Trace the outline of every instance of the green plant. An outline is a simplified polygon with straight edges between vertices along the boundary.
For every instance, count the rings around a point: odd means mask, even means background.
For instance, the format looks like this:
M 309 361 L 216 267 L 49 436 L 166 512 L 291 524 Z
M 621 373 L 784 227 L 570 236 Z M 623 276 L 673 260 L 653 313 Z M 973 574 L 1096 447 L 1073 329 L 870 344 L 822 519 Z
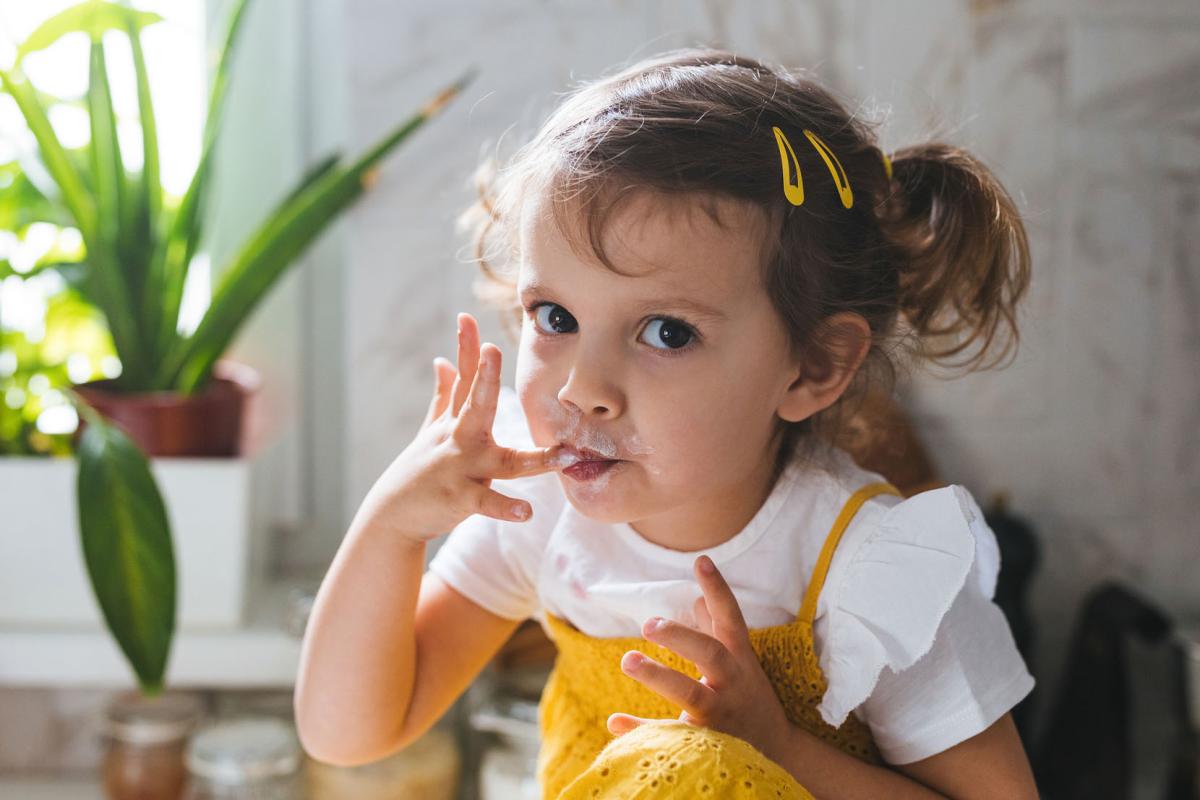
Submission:
M 44 300 L 44 334 L 34 339 L 25 330 L 0 327 L 0 455 L 30 455 L 71 456 L 73 452 L 70 408 L 71 404 L 64 391 L 73 382 L 105 377 L 101 367 L 114 359 L 110 338 L 99 313 L 68 286 L 50 290 Z M 49 431 L 44 424 L 52 414 L 60 421 Z M 0 261 L 0 281 L 5 269 Z
M 60 195 L 46 200 L 45 213 L 68 219 L 80 231 L 86 252 L 79 290 L 103 314 L 122 368 L 115 387 L 123 392 L 172 391 L 187 395 L 205 388 L 215 364 L 251 313 L 287 269 L 341 213 L 364 193 L 380 160 L 438 112 L 473 79 L 473 68 L 350 164 L 333 154 L 312 168 L 235 253 L 215 288 L 210 306 L 190 335 L 179 333 L 177 324 L 185 279 L 204 232 L 205 205 L 232 55 L 248 2 L 234 0 L 211 90 L 199 164 L 183 197 L 173 204 L 159 181 L 157 132 L 140 31 L 162 19 L 159 15 L 103 0 L 86 0 L 48 19 L 21 43 L 14 66 L 0 72 L 1 88 L 13 97 L 37 143 L 39 157 Z M 107 625 L 132 667 L 145 694 L 160 692 L 175 625 L 175 562 L 164 505 L 144 455 L 117 426 L 108 424 L 73 391 L 69 395 L 87 425 L 77 449 L 80 533 L 89 577 Z M 76 31 L 91 37 L 89 83 L 84 101 L 90 121 L 91 142 L 72 151 L 62 147 L 48 119 L 44 97 L 21 72 L 21 59 Z M 133 60 L 143 144 L 143 168 L 135 173 L 126 169 L 118 143 L 103 38 L 113 31 L 128 38 Z

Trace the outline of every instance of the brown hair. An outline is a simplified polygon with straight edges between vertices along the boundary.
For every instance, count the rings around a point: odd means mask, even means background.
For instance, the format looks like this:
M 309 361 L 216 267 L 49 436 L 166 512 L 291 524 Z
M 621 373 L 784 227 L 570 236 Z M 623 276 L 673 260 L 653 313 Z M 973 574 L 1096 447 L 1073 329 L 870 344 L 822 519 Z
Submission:
M 995 368 L 1018 342 L 1015 308 L 1028 286 L 1030 269 L 1027 237 L 1011 198 L 991 172 L 973 156 L 951 144 L 927 143 L 901 149 L 891 156 L 891 178 L 870 124 L 847 112 L 831 94 L 801 74 L 721 50 L 690 48 L 661 54 L 575 89 L 553 113 L 537 134 L 500 170 L 494 158 L 485 159 L 474 175 L 479 199 L 460 216 L 460 225 L 473 233 L 474 259 L 484 273 L 474 286 L 480 299 L 501 309 L 508 332 L 518 333 L 523 313 L 516 294 L 521 203 L 532 191 L 551 198 L 555 225 L 579 253 L 586 245 L 604 266 L 618 273 L 600 243 L 606 219 L 637 191 L 649 191 L 668 199 L 732 198 L 760 208 L 769 224 L 762 268 L 764 287 L 790 335 L 793 349 L 816 371 L 835 363 L 837 331 L 825 322 L 842 310 L 857 313 L 869 323 L 872 341 L 868 353 L 843 397 L 820 413 L 797 423 L 778 420 L 775 474 L 818 442 L 856 448 L 853 439 L 872 435 L 846 425 L 878 374 L 888 395 L 894 386 L 897 362 L 908 356 L 968 369 Z M 804 180 L 805 202 L 795 207 L 784 196 L 775 125 L 789 137 Z M 804 139 L 803 130 L 812 130 L 836 157 L 854 194 L 852 208 L 845 208 L 821 154 Z M 1011 333 L 991 363 L 984 365 L 1002 325 Z M 949 360 L 977 344 L 976 352 L 951 365 Z M 701 207 L 720 225 L 715 206 L 706 201 Z

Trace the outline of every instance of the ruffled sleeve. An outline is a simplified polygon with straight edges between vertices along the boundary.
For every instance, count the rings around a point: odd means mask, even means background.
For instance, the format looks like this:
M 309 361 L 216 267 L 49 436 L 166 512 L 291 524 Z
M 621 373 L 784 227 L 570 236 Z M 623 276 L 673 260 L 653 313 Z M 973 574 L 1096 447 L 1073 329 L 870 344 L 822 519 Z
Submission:
M 816 628 L 821 639 L 818 659 L 829 686 L 818 708 L 825 722 L 839 728 L 850 713 L 870 697 L 884 668 L 898 673 L 910 667 L 931 649 L 942 619 L 970 579 L 972 589 L 990 599 L 994 594 L 999 568 L 999 550 L 995 539 L 971 493 L 957 484 L 913 495 L 880 513 L 851 525 L 837 548 L 822 592 Z

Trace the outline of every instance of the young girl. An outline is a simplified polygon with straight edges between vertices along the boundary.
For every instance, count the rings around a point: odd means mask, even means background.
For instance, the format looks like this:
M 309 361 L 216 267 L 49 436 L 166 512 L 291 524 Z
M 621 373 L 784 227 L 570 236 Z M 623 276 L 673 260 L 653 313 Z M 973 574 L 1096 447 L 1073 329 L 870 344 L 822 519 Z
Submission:
M 1010 198 L 983 165 L 959 149 L 934 143 L 883 155 L 868 128 L 811 80 L 726 52 L 692 48 L 648 60 L 575 91 L 503 172 L 475 209 L 484 292 L 520 326 L 515 391 L 499 384 L 501 350 L 480 340 L 474 318 L 459 314 L 458 368 L 436 358 L 437 389 L 419 433 L 369 491 L 319 590 L 305 639 L 294 704 L 302 742 L 314 758 L 343 765 L 374 761 L 415 740 L 443 714 L 523 619 L 537 617 L 560 649 L 542 700 L 539 776 L 545 798 L 656 796 L 851 797 L 1036 797 L 1031 771 L 1008 712 L 1034 685 L 993 596 L 999 564 L 996 542 L 971 494 L 957 484 L 904 497 L 882 476 L 857 466 L 843 424 L 877 374 L 890 391 L 898 343 L 936 361 L 979 347 L 962 365 L 979 366 L 1003 325 L 1015 336 L 1015 308 L 1029 281 L 1027 240 Z M 424 573 L 426 543 L 451 532 Z M 507 264 L 483 255 L 497 233 Z

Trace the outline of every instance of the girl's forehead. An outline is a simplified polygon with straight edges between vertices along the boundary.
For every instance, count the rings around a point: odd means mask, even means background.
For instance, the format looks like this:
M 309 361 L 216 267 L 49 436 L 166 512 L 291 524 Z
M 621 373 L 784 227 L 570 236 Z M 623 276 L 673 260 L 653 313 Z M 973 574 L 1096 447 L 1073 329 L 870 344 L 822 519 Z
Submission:
M 536 200 L 523 209 L 520 240 L 521 284 L 551 282 L 555 274 L 570 274 L 585 266 L 600 270 L 618 280 L 649 279 L 642 282 L 667 286 L 708 286 L 716 293 L 744 290 L 747 283 L 759 284 L 764 229 L 762 212 L 744 202 L 701 196 L 664 196 L 644 192 L 627 200 L 605 219 L 599 238 L 605 254 L 623 275 L 609 270 L 592 250 L 586 220 L 581 212 L 560 213 L 570 241 L 563 235 L 546 201 Z

